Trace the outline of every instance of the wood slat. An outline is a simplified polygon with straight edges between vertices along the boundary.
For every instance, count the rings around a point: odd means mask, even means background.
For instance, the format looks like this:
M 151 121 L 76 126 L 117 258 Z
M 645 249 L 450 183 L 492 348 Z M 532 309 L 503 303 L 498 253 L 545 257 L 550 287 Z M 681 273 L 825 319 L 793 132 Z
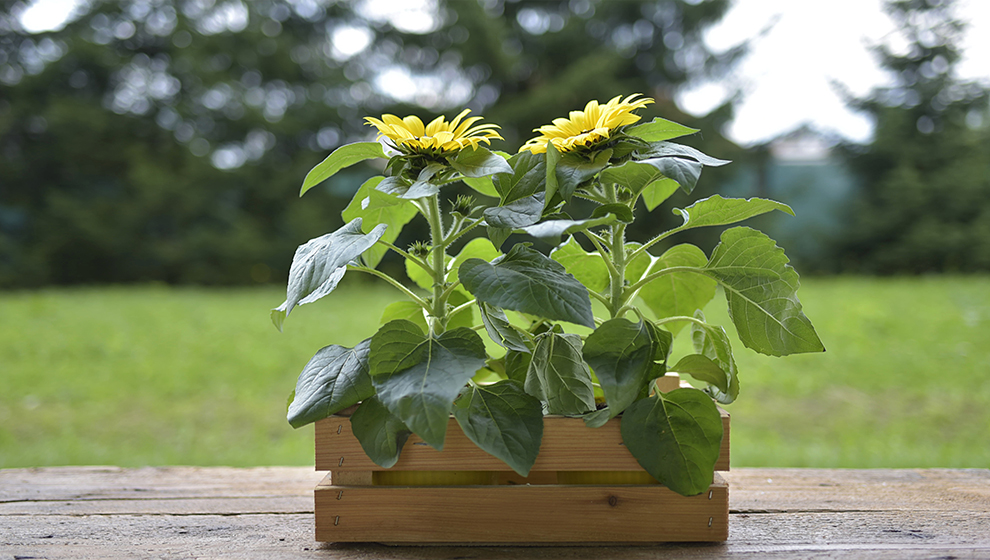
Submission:
M 728 535 L 728 484 L 719 477 L 705 494 L 689 497 L 679 496 L 663 486 L 584 486 L 550 485 L 421 487 L 365 487 L 332 486 L 328 475 L 316 488 L 316 540 L 327 542 L 509 543 L 680 542 L 724 541 Z
M 544 420 L 544 434 L 540 452 L 532 471 L 607 471 L 640 470 L 639 464 L 623 444 L 620 431 L 620 419 L 613 419 L 601 428 L 593 429 L 587 428 L 582 419 L 548 416 Z M 464 435 L 455 421 L 450 419 L 443 451 L 439 452 L 425 444 L 418 436 L 412 435 L 406 443 L 399 460 L 390 470 L 410 470 L 433 471 L 445 470 L 506 471 L 511 470 L 505 463 L 481 450 Z M 316 469 L 320 471 L 376 471 L 385 470 L 368 458 L 351 431 L 349 417 L 340 415 L 317 421 L 315 429 Z M 729 471 L 730 427 L 730 415 L 720 408 L 724 431 L 719 459 L 714 470 Z

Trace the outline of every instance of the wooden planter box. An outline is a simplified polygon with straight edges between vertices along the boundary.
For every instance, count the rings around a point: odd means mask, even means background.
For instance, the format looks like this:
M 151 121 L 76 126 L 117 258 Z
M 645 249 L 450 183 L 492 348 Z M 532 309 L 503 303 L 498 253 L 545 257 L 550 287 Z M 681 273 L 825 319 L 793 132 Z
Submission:
M 686 541 L 725 541 L 728 536 L 728 484 L 717 473 L 707 493 L 690 497 L 678 495 L 648 476 L 622 444 L 618 418 L 597 429 L 586 428 L 582 419 L 546 416 L 541 451 L 529 476 L 523 479 L 502 462 L 478 448 L 461 431 L 455 420 L 450 420 L 443 451 L 439 453 L 414 435 L 410 436 L 396 465 L 386 470 L 369 460 L 351 431 L 347 412 L 316 422 L 316 469 L 330 471 L 315 489 L 316 540 L 327 542 L 448 543 L 496 544 L 613 543 L 640 543 Z M 717 471 L 729 470 L 729 414 L 722 410 L 724 433 Z

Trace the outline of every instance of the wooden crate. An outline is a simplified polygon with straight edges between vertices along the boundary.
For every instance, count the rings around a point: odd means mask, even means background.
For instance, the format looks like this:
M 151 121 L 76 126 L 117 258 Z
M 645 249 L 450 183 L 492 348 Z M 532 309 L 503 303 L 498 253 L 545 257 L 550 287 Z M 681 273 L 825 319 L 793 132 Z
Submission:
M 495 544 L 630 543 L 689 541 L 725 541 L 728 536 L 728 485 L 717 473 L 707 493 L 684 498 L 658 483 L 645 473 L 622 442 L 618 418 L 597 429 L 587 428 L 581 419 L 550 416 L 544 418 L 544 433 L 540 453 L 528 478 L 517 475 L 504 463 L 476 447 L 462 432 L 454 419 L 450 420 L 443 452 L 435 451 L 414 434 L 409 438 L 396 465 L 386 470 L 370 461 L 351 432 L 348 412 L 316 422 L 316 469 L 331 471 L 315 489 L 316 540 L 327 542 L 454 543 Z M 724 431 L 717 471 L 729 470 L 729 414 L 721 409 Z

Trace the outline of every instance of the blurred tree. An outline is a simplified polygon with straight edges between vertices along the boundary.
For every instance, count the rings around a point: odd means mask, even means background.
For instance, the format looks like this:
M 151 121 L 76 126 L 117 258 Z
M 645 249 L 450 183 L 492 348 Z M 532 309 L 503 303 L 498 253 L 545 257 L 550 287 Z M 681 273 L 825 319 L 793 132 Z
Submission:
M 986 85 L 958 80 L 954 71 L 960 56 L 962 24 L 954 15 L 952 0 L 900 0 L 886 3 L 887 11 L 899 27 L 900 41 L 877 47 L 881 65 L 893 75 L 894 86 L 875 89 L 867 99 L 851 99 L 852 106 L 870 115 L 876 122 L 874 140 L 866 146 L 847 145 L 842 152 L 860 184 L 844 241 L 837 247 L 836 266 L 849 271 L 876 273 L 990 270 L 990 130 L 988 126 L 988 90 Z
M 705 48 L 700 32 L 723 15 L 729 1 L 520 1 L 358 0 L 340 3 L 315 0 L 92 0 L 58 29 L 33 33 L 23 28 L 28 10 L 45 8 L 19 1 L 0 5 L 0 286 L 36 286 L 51 283 L 150 281 L 228 284 L 284 278 L 294 246 L 339 225 L 339 211 L 371 169 L 357 169 L 302 201 L 294 198 L 305 172 L 339 144 L 373 136 L 360 117 L 388 112 L 429 117 L 466 106 L 503 125 L 506 143 L 494 147 L 514 151 L 534 128 L 591 100 L 640 91 L 659 100 L 647 117 L 660 114 L 707 131 L 693 143 L 720 157 L 734 157 L 734 148 L 717 133 L 731 115 L 730 103 L 699 120 L 677 112 L 671 96 L 686 83 L 719 75 L 735 61 L 739 50 L 716 56 Z

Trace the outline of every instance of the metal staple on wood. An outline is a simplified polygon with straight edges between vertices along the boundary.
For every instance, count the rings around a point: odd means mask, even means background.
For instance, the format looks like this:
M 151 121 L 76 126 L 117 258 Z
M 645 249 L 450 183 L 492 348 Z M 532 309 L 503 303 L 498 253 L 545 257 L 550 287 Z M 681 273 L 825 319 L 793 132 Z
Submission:
M 711 517 L 709 518 L 708 527 L 711 527 L 713 523 L 713 517 Z
M 709 494 L 708 499 L 711 500 L 713 496 L 713 490 L 710 490 Z
M 344 461 L 344 457 L 341 457 L 338 464 L 338 467 L 342 466 Z
M 336 499 L 339 500 L 343 499 L 342 498 L 343 491 L 341 490 L 338 495 Z
M 342 430 L 342 425 L 338 425 L 337 432 L 337 434 L 340 434 Z
M 339 523 L 340 516 L 336 516 L 335 519 L 334 524 L 336 527 Z

